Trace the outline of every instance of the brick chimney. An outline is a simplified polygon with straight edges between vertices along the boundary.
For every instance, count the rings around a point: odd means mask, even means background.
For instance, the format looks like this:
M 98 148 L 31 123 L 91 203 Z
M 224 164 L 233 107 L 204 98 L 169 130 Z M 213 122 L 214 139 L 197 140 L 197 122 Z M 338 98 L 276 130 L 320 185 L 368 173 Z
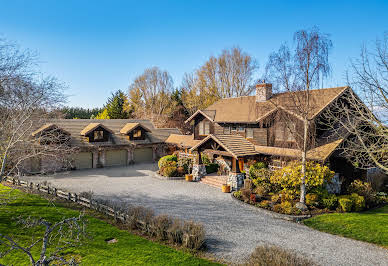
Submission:
M 263 82 L 256 85 L 256 102 L 263 102 L 269 100 L 272 96 L 272 84 Z

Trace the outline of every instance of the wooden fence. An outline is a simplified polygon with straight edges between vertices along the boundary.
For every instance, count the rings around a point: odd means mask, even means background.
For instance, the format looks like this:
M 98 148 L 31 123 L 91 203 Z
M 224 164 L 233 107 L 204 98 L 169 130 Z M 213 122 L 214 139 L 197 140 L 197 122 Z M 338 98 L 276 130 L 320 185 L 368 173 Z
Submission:
M 78 194 L 65 191 L 56 188 L 48 185 L 43 185 L 39 183 L 36 183 L 24 181 L 17 178 L 11 177 L 6 177 L 4 180 L 15 185 L 28 188 L 29 189 L 34 190 L 52 195 L 58 198 L 64 199 L 78 204 L 83 206 L 87 208 L 93 209 L 104 214 L 114 218 L 115 221 L 120 220 L 124 222 L 127 218 L 126 214 L 118 210 L 113 207 L 102 204 L 95 200 L 82 197 Z

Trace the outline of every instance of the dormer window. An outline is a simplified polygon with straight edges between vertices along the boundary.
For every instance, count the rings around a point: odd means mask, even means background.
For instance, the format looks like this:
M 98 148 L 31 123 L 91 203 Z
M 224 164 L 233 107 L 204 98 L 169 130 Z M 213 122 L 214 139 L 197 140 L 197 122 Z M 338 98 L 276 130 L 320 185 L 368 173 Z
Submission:
M 199 123 L 199 135 L 209 135 L 210 133 L 210 122 L 208 121 L 202 121 L 200 122 Z
M 101 130 L 97 130 L 99 131 L 94 131 L 94 141 L 100 141 L 104 140 L 104 132 Z
M 141 138 L 142 134 L 142 132 L 139 128 L 137 131 L 136 129 L 133 133 L 133 137 L 136 138 Z

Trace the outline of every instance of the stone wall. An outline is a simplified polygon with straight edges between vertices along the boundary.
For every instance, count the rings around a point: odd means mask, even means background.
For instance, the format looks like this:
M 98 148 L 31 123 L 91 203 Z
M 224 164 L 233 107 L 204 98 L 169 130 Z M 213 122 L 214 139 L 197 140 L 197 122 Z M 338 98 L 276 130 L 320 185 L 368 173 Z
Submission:
M 200 181 L 202 177 L 206 175 L 206 169 L 205 165 L 194 164 L 193 167 L 192 173 L 194 182 L 195 181 Z
M 244 180 L 245 178 L 245 174 L 243 173 L 236 173 L 230 172 L 228 176 L 227 182 L 228 186 L 229 184 L 233 190 L 238 190 L 243 187 Z

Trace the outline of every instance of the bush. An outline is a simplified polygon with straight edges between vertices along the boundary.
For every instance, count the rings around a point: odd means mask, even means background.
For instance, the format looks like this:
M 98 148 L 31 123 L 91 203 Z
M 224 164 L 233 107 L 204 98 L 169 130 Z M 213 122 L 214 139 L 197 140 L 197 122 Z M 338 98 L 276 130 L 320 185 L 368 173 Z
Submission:
M 205 165 L 206 169 L 206 173 L 208 174 L 213 173 L 218 171 L 219 165 L 215 163 L 210 163 L 207 165 Z
M 260 207 L 264 208 L 268 208 L 270 206 L 271 202 L 267 200 L 264 200 L 260 202 L 259 205 Z
M 331 210 L 335 210 L 337 208 L 338 204 L 338 199 L 336 195 L 332 194 L 333 195 L 329 195 L 327 198 L 323 198 L 322 201 L 322 203 L 323 207 Z
M 303 258 L 290 251 L 278 247 L 272 246 L 258 246 L 255 250 L 251 255 L 246 265 L 253 266 L 269 266 L 267 265 L 276 266 L 281 266 L 285 265 L 292 266 L 310 266 L 316 264 L 305 258 Z
M 249 201 L 250 200 L 250 196 L 252 193 L 250 189 L 244 189 L 246 188 L 240 190 L 241 192 L 242 199 L 245 201 Z
M 275 184 L 280 186 L 284 192 L 295 197 L 299 196 L 300 192 L 300 187 L 302 174 L 301 172 L 302 166 L 300 162 L 295 161 L 290 163 L 285 167 L 274 172 L 270 179 L 271 183 Z M 307 162 L 306 169 L 306 177 L 305 181 L 307 192 L 318 190 L 323 188 L 325 183 L 330 181 L 334 176 L 334 172 L 330 170 L 327 166 L 323 166 L 317 163 L 313 162 Z
M 267 196 L 270 191 L 266 186 L 259 185 L 259 187 L 258 185 L 255 189 L 255 192 L 258 196 L 263 197 Z
M 184 247 L 197 250 L 201 248 L 203 246 L 205 239 L 205 232 L 202 224 L 199 224 L 192 221 L 185 221 L 183 227 L 183 234 L 182 243 Z
M 283 208 L 281 204 L 275 204 L 272 209 L 274 212 L 281 213 L 283 212 Z
M 363 196 L 368 206 L 372 206 L 376 204 L 376 194 L 372 187 L 370 183 L 364 182 L 360 180 L 355 180 L 349 185 L 348 190 L 349 194 L 356 193 L 359 195 Z
M 178 167 L 177 168 L 176 172 L 177 176 L 185 176 L 183 175 L 187 173 L 187 171 L 185 171 L 184 167 L 180 167 L 182 166 Z
M 209 165 L 211 162 L 209 158 L 206 154 L 202 153 L 201 154 L 201 159 L 203 164 L 205 165 Z
M 163 173 L 162 174 L 167 177 L 172 177 L 177 175 L 177 168 L 175 167 L 165 167 L 162 169 Z
M 353 210 L 356 211 L 362 211 L 365 207 L 365 201 L 364 197 L 359 195 L 355 193 L 352 193 L 351 197 L 350 195 L 352 202 L 353 200 Z
M 281 197 L 279 194 L 274 194 L 276 195 L 271 196 L 271 201 L 274 203 L 278 203 L 280 201 Z
M 168 240 L 173 243 L 181 244 L 183 239 L 183 222 L 179 219 L 174 219 L 172 222 L 172 223 L 168 229 L 167 234 Z
M 239 191 L 234 192 L 234 196 L 239 199 L 240 199 L 242 198 L 242 194 L 241 190 Z
M 340 206 L 342 210 L 342 211 L 347 212 L 351 212 L 353 208 L 353 201 L 347 197 L 343 197 L 338 200 Z
M 192 166 L 193 164 L 192 159 L 183 157 L 179 157 L 177 163 L 177 167 L 182 167 L 184 170 L 183 176 L 184 174 L 188 174 L 190 171 L 191 168 L 192 170 Z
M 158 164 L 159 169 L 162 169 L 167 162 L 171 162 L 172 161 L 177 162 L 177 156 L 175 155 L 169 155 L 165 156 L 159 159 Z
M 149 225 L 154 217 L 154 213 L 152 209 L 149 209 L 144 207 L 138 206 L 140 207 L 130 207 L 127 211 L 128 218 L 126 222 L 130 229 L 138 229 L 145 233 L 149 233 Z
M 312 193 L 308 193 L 307 195 L 306 193 L 306 204 L 311 206 L 315 206 L 318 205 L 318 200 L 319 198 L 317 194 Z
M 166 240 L 167 238 L 167 234 L 168 230 L 172 223 L 171 219 L 169 216 L 165 215 L 160 215 L 153 218 L 150 228 L 151 228 L 151 234 L 161 240 Z
M 251 178 L 254 179 L 258 177 L 256 174 L 257 169 L 258 170 L 267 168 L 267 165 L 263 162 L 257 162 L 253 164 L 252 164 L 249 169 L 249 173 Z
M 256 201 L 256 195 L 255 194 L 251 194 L 250 197 L 250 202 L 255 203 Z

